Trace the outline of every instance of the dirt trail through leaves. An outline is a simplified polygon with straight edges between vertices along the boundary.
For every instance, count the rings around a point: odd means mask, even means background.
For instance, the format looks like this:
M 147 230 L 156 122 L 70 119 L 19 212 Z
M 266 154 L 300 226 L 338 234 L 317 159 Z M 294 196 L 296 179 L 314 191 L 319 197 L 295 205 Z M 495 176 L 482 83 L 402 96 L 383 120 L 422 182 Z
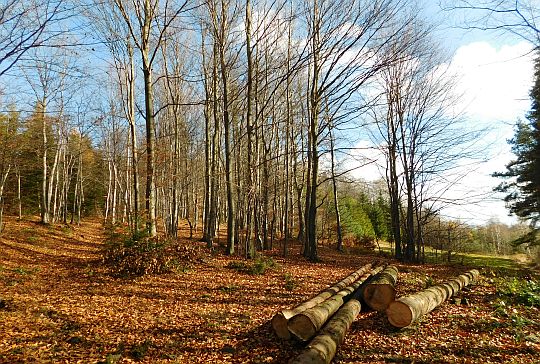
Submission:
M 294 306 L 376 257 L 338 254 L 322 248 L 323 261 L 318 264 L 308 263 L 300 257 L 297 247 L 286 261 L 273 252 L 278 266 L 262 275 L 252 275 L 229 268 L 232 258 L 208 251 L 204 259 L 181 272 L 131 279 L 114 278 L 100 265 L 99 250 L 103 241 L 103 230 L 99 222 L 86 222 L 79 226 L 43 226 L 34 221 L 17 221 L 9 218 L 6 230 L 0 238 L 0 332 L 0 362 L 5 363 L 78 363 L 170 362 L 175 363 L 284 363 L 301 350 L 301 344 L 279 340 L 272 332 L 269 321 L 277 310 Z M 335 363 L 414 362 L 517 362 L 530 363 L 540 360 L 540 347 L 534 336 L 540 330 L 538 309 L 515 306 L 493 308 L 497 299 L 492 276 L 484 275 L 480 283 L 465 293 L 471 305 L 445 304 L 410 328 L 398 331 L 390 327 L 383 315 L 371 312 L 360 313 L 336 358 Z M 400 270 L 399 295 L 425 287 L 426 281 L 437 281 L 464 271 L 466 267 L 451 268 L 440 266 L 402 266 Z

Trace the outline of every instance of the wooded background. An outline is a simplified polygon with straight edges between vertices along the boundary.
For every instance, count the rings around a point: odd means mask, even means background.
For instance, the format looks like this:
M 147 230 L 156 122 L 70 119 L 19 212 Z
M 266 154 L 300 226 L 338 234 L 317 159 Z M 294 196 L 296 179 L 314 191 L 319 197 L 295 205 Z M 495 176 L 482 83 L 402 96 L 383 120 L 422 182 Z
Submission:
M 108 224 L 128 224 L 133 231 L 144 229 L 153 237 L 160 231 L 175 238 L 180 220 L 188 222 L 192 234 L 200 230 L 209 247 L 218 242 L 220 231 L 226 231 L 227 252 L 253 257 L 257 250 L 279 248 L 285 256 L 292 240 L 302 241 L 304 255 L 315 262 L 319 243 L 334 244 L 339 251 L 346 246 L 373 248 L 382 240 L 391 241 L 395 256 L 407 261 L 423 261 L 425 246 L 447 251 L 449 260 L 453 251 L 488 251 L 508 254 L 514 248 L 508 243 L 524 233 L 526 226 L 509 227 L 494 220 L 483 226 L 473 226 L 441 215 L 441 210 L 451 204 L 475 203 L 486 196 L 472 196 L 466 201 L 449 198 L 447 190 L 467 177 L 459 161 L 469 160 L 472 168 L 483 158 L 477 142 L 484 132 L 464 125 L 467 121 L 456 109 L 455 76 L 449 70 L 450 56 L 432 35 L 435 25 L 424 18 L 416 2 L 405 0 L 313 0 L 309 1 L 241 0 L 178 1 L 174 0 L 30 1 L 7 0 L 1 9 L 0 65 L 3 99 L 0 116 L 0 228 L 2 214 L 39 214 L 43 223 L 77 223 L 85 216 L 98 215 Z M 349 172 L 371 163 L 378 163 L 384 177 L 359 179 Z M 359 141 L 371 141 L 384 164 L 361 149 Z

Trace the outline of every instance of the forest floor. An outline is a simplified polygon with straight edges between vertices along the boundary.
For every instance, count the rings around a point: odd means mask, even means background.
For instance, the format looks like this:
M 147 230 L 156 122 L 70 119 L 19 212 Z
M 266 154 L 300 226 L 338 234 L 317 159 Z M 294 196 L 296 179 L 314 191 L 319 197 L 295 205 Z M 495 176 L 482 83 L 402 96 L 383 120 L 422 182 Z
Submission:
M 293 247 L 288 259 L 281 258 L 277 250 L 268 253 L 278 265 L 261 275 L 253 275 L 232 269 L 242 261 L 240 257 L 226 257 L 218 251 L 208 251 L 202 243 L 186 239 L 186 244 L 199 245 L 203 258 L 173 273 L 135 278 L 120 278 L 110 274 L 101 263 L 100 252 L 104 238 L 104 230 L 98 221 L 88 221 L 77 227 L 63 225 L 45 226 L 32 219 L 20 221 L 8 217 L 6 228 L 0 239 L 0 363 L 126 363 L 133 362 L 156 363 L 285 363 L 303 348 L 299 342 L 280 340 L 272 331 L 270 320 L 278 310 L 294 306 L 339 280 L 366 263 L 384 259 L 377 255 L 340 254 L 322 246 L 320 263 L 309 263 L 300 256 L 299 247 Z M 524 303 L 522 280 L 538 273 L 505 261 L 506 267 L 474 267 L 480 269 L 482 276 L 478 282 L 461 294 L 469 304 L 445 303 L 410 327 L 399 330 L 390 326 L 382 313 L 362 312 L 356 319 L 334 359 L 334 363 L 491 363 L 540 363 L 540 309 Z M 463 265 L 408 265 L 396 263 L 399 269 L 398 296 L 415 291 L 457 275 L 473 267 Z

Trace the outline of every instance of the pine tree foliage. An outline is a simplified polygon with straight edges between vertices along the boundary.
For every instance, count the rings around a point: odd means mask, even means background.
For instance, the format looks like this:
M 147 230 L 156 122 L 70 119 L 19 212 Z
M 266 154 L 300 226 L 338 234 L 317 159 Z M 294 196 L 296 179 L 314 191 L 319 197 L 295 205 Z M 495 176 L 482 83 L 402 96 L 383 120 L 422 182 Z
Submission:
M 527 121 L 517 121 L 514 138 L 508 141 L 512 146 L 512 151 L 516 155 L 516 159 L 512 161 L 506 166 L 507 170 L 501 173 L 494 173 L 495 176 L 507 179 L 495 189 L 506 194 L 505 201 L 511 212 L 529 223 L 530 230 L 527 234 L 516 240 L 516 244 L 523 244 L 538 245 L 540 228 L 540 56 L 538 56 L 535 63 L 535 81 L 530 94 L 532 101 L 531 110 L 527 116 Z

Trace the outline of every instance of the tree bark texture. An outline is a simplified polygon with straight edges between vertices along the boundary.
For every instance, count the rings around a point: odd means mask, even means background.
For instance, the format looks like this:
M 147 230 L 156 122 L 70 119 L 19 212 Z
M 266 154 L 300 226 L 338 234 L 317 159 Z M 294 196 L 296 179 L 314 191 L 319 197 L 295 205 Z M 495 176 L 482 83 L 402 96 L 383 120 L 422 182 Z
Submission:
M 377 311 L 384 311 L 390 303 L 394 301 L 396 296 L 395 287 L 398 277 L 398 269 L 394 266 L 387 266 L 384 270 L 373 277 L 362 289 L 362 299 L 369 307 Z
M 335 356 L 338 346 L 342 343 L 349 328 L 361 309 L 361 303 L 356 299 L 352 299 L 343 305 L 319 333 L 297 357 L 290 361 L 290 364 L 305 364 L 309 363 L 318 364 L 329 364 Z
M 386 313 L 389 321 L 394 327 L 402 328 L 410 325 L 420 317 L 430 312 L 445 301 L 478 278 L 479 274 L 478 270 L 473 269 L 461 275 L 456 278 L 439 285 L 434 286 L 420 292 L 410 295 L 402 297 L 391 303 L 386 310 Z

